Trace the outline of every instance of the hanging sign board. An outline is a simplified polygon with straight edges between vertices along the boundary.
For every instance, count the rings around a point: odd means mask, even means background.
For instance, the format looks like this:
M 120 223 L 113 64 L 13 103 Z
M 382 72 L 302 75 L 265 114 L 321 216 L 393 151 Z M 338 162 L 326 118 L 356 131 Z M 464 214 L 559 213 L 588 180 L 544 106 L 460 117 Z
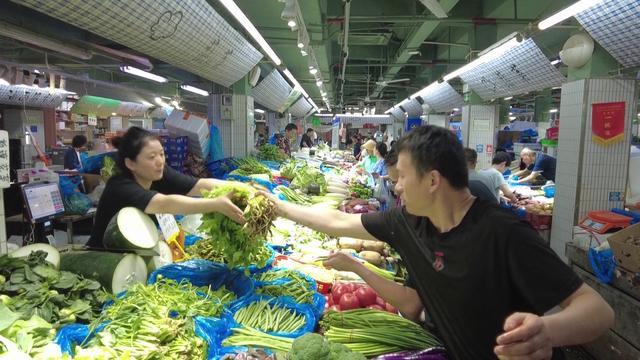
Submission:
M 10 186 L 9 157 L 9 147 L 8 132 L 4 130 L 0 130 L 0 188 L 7 188 Z
M 625 106 L 625 102 L 613 102 L 611 103 L 604 103 L 592 104 L 592 137 L 593 141 L 603 146 L 608 146 L 622 141 L 624 138 Z
M 88 117 L 88 125 L 91 126 L 96 126 L 97 124 L 97 118 L 95 114 L 89 114 Z

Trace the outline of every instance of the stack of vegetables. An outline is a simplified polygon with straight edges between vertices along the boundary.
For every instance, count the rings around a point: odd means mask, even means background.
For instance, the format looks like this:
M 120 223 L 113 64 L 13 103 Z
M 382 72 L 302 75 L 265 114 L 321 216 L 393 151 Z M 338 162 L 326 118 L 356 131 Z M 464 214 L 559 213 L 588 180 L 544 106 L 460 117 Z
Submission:
M 256 158 L 250 156 L 243 158 L 234 160 L 234 163 L 238 168 L 229 173 L 231 175 L 238 175 L 245 176 L 258 175 L 262 174 L 265 180 L 270 181 L 271 177 L 271 170 L 257 160 Z
M 283 162 L 287 158 L 280 148 L 275 145 L 271 144 L 263 144 L 259 149 L 258 157 L 263 160 L 278 162 Z
M 371 189 L 365 185 L 359 182 L 352 182 L 349 186 L 349 190 L 351 194 L 354 198 L 367 199 L 371 198 L 373 195 L 373 190 Z
M 264 267 L 271 255 L 271 251 L 266 246 L 266 240 L 273 221 L 276 217 L 274 204 L 268 199 L 260 195 L 250 186 L 242 184 L 233 184 L 219 187 L 211 191 L 203 193 L 205 198 L 215 198 L 221 196 L 230 196 L 232 202 L 240 208 L 244 209 L 245 225 L 240 225 L 219 212 L 204 214 L 202 218 L 202 224 L 199 228 L 200 232 L 209 235 L 192 246 L 186 251 L 192 256 L 215 261 L 222 259 L 232 268 L 240 266 L 245 267 L 254 264 L 260 268 Z
M 224 305 L 234 299 L 235 295 L 223 287 L 215 291 L 205 288 L 198 288 L 185 281 L 178 283 L 168 279 L 160 279 L 153 285 L 136 284 L 124 296 L 114 299 L 112 304 L 106 309 L 101 317 L 93 321 L 91 327 L 97 334 L 86 345 L 87 349 L 76 348 L 77 354 L 81 356 L 88 354 L 100 354 L 108 358 L 157 359 L 204 359 L 207 352 L 206 342 L 196 335 L 193 318 L 197 316 L 214 317 L 220 315 Z
M 288 296 L 295 300 L 298 303 L 303 303 L 312 304 L 316 286 L 313 280 L 294 270 L 280 269 L 276 270 L 271 270 L 254 275 L 254 279 L 258 281 L 256 289 L 256 293 L 275 297 Z
M 45 260 L 48 254 L 43 251 L 37 251 L 24 258 L 0 257 L 0 334 L 12 341 L 16 342 L 20 350 L 35 356 L 54 338 L 56 328 L 64 324 L 77 321 L 89 322 L 99 314 L 101 305 L 106 296 L 98 282 L 83 278 L 73 273 L 58 270 Z
M 324 176 L 321 171 L 306 164 L 296 169 L 295 176 L 291 182 L 290 186 L 295 189 L 300 189 L 304 193 L 312 195 L 322 195 L 327 193 L 328 184 Z
M 353 351 L 361 353 L 367 356 L 375 356 L 405 350 L 425 349 L 440 346 L 440 341 L 416 323 L 394 314 L 372 309 L 357 309 L 342 312 L 328 311 L 323 317 L 320 323 L 322 331 L 329 341 L 343 344 Z

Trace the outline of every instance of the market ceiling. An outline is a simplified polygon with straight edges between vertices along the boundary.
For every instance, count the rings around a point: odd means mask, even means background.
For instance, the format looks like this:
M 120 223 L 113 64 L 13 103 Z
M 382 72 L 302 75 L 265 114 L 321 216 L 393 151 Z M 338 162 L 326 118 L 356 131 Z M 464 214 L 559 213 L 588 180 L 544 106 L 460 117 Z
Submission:
M 471 54 L 483 50 L 510 33 L 524 30 L 528 26 L 574 2 L 570 0 L 412 0 L 351 0 L 348 4 L 340 0 L 300 0 L 296 2 L 303 22 L 292 29 L 288 24 L 285 7 L 291 6 L 291 0 L 235 0 L 237 4 L 256 27 L 282 61 L 280 69 L 288 68 L 317 105 L 322 106 L 330 105 L 335 111 L 351 107 L 376 106 L 376 113 L 380 113 L 418 90 L 465 63 Z M 0 65 L 13 63 L 31 67 L 48 68 L 78 77 L 68 80 L 76 83 L 76 90 L 89 94 L 135 101 L 143 100 L 152 101 L 154 95 L 179 96 L 188 109 L 205 110 L 207 98 L 181 90 L 179 84 L 191 84 L 210 91 L 218 86 L 202 77 L 59 20 L 13 2 L 3 1 L 0 5 L 0 24 L 12 25 L 92 54 L 90 59 L 50 50 L 9 37 L 0 36 Z M 536 40 L 543 50 L 553 57 L 576 27 L 560 27 Z M 154 73 L 165 77 L 170 81 L 160 84 L 140 79 L 120 72 L 122 64 L 142 67 L 149 61 Z M 207 0 L 209 5 L 260 51 L 260 48 L 218 0 Z M 264 75 L 276 65 L 265 56 L 260 63 Z M 96 81 L 116 83 L 119 87 L 107 87 Z M 315 74 L 311 74 L 309 66 L 316 68 Z M 85 83 L 81 79 L 97 80 Z

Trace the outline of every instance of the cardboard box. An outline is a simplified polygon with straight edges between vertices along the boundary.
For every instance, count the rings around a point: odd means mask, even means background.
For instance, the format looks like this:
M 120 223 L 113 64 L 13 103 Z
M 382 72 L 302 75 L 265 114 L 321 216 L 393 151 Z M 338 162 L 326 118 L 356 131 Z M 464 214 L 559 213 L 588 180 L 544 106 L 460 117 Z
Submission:
M 608 241 L 618 265 L 632 272 L 636 273 L 640 272 L 640 241 L 636 242 L 632 239 L 640 239 L 640 223 L 637 223 L 613 234 L 608 237 Z

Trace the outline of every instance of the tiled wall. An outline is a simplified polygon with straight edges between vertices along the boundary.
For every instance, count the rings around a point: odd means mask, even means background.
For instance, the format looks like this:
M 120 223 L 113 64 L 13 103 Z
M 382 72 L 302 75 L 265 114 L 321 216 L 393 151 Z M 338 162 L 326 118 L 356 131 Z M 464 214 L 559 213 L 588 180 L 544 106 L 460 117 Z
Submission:
M 233 120 L 220 120 L 220 130 L 225 157 L 241 157 L 246 156 L 253 147 L 254 141 L 254 135 L 255 125 L 253 121 L 249 121 L 249 114 L 248 109 L 253 109 L 253 97 L 249 96 L 234 94 L 232 99 L 233 113 Z
M 495 147 L 495 140 L 496 126 L 498 118 L 498 107 L 494 105 L 468 105 L 463 108 L 463 140 L 465 137 L 465 128 L 468 135 L 468 147 L 477 151 L 477 145 L 482 145 L 482 151 L 478 153 L 477 169 L 482 169 L 490 167 L 492 155 L 486 152 L 486 145 L 492 145 Z
M 627 177 L 631 128 L 631 121 L 635 113 L 635 80 L 599 79 L 587 79 L 564 84 L 562 89 L 560 126 L 557 164 L 555 205 L 551 238 L 551 246 L 559 254 L 564 256 L 566 242 L 571 241 L 573 226 L 591 210 L 605 210 L 624 205 L 619 201 L 610 201 L 610 194 L 617 192 L 624 194 Z M 591 105 L 595 103 L 614 102 L 626 101 L 625 120 L 625 139 L 620 143 L 605 147 L 592 142 L 591 113 Z

